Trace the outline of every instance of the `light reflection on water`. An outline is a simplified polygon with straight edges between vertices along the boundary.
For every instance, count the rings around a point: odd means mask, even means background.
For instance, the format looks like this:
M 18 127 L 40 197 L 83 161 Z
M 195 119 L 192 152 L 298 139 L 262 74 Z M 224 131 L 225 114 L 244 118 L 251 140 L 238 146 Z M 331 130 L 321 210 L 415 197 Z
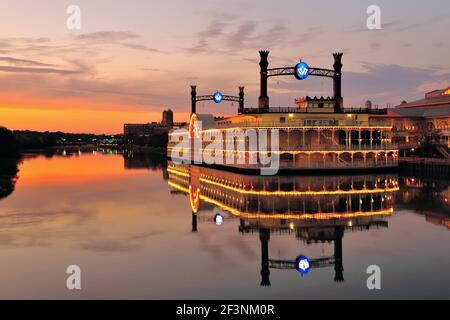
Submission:
M 446 273 L 450 265 L 450 232 L 449 181 L 400 176 L 392 173 L 352 176 L 303 176 L 255 177 L 200 167 L 177 166 L 153 157 L 97 151 L 82 153 L 28 157 L 19 164 L 2 162 L 0 172 L 0 246 L 4 258 L 0 260 L 0 298 L 182 298 L 248 299 L 369 298 L 450 298 L 450 285 Z M 83 290 L 76 292 L 65 289 L 65 268 L 71 264 L 81 265 Z M 366 287 L 366 268 L 372 264 L 380 265 L 382 272 L 382 291 L 369 291 Z M 300 255 L 309 256 L 312 270 L 303 278 L 295 269 L 295 258 Z M 213 219 L 219 213 L 224 216 L 223 224 L 217 225 Z M 16 166 L 20 169 L 16 180 Z

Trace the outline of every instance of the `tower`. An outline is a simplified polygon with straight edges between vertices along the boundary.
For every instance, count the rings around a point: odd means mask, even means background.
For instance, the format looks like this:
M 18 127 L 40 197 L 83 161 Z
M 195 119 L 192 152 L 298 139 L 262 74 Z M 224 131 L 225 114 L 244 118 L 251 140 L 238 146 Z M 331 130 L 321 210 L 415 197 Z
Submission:
M 168 128 L 172 128 L 173 126 L 173 111 L 170 109 L 163 111 L 162 118 L 162 125 L 168 127 Z
M 269 98 L 267 94 L 268 67 L 269 65 L 268 59 L 269 51 L 264 50 L 260 50 L 262 51 L 259 51 L 260 57 L 260 93 L 258 106 L 260 110 L 267 110 L 269 107 Z
M 341 90 L 342 67 L 343 66 L 342 61 L 341 63 L 343 53 L 333 53 L 334 61 L 333 67 L 335 72 L 333 77 L 334 87 L 334 101 L 335 105 L 334 112 L 337 113 L 342 113 L 343 111 L 343 100 Z
M 195 85 L 191 85 L 191 114 L 195 114 L 196 112 L 196 98 L 197 94 L 196 89 L 197 86 Z
M 244 109 L 244 87 L 242 86 L 240 87 L 239 88 L 239 108 L 238 113 L 243 113 Z

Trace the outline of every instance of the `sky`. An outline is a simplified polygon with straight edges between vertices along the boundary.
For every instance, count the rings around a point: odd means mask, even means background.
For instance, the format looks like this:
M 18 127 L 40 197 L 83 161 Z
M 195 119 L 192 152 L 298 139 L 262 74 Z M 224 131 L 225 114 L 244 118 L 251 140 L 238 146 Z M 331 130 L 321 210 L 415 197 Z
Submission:
M 160 120 L 163 109 L 172 108 L 176 121 L 186 121 L 190 111 L 190 84 L 198 85 L 198 94 L 211 94 L 218 91 L 231 95 L 238 95 L 238 86 L 245 86 L 247 107 L 256 106 L 259 93 L 259 49 L 270 49 L 270 67 L 294 66 L 300 59 L 315 67 L 331 68 L 333 63 L 332 52 L 343 51 L 343 94 L 345 106 L 362 106 L 367 99 L 381 106 L 419 99 L 428 91 L 450 86 L 450 71 L 448 31 L 450 27 L 450 2 L 446 0 L 390 0 L 341 0 L 280 0 L 276 1 L 254 0 L 168 0 L 164 1 L 148 0 L 67 0 L 9 0 L 0 2 L 0 126 L 16 129 L 103 133 L 121 133 L 124 123 L 143 123 Z M 332 95 L 332 81 L 313 77 L 299 81 L 290 76 L 269 79 L 270 106 L 293 106 L 295 97 Z M 228 116 L 237 112 L 237 105 L 229 103 L 216 104 L 204 102 L 199 104 L 197 112 Z M 367 7 L 375 4 L 381 8 L 381 30 L 371 30 L 366 27 Z M 81 27 L 75 30 L 67 28 L 67 7 L 77 4 L 81 11 Z

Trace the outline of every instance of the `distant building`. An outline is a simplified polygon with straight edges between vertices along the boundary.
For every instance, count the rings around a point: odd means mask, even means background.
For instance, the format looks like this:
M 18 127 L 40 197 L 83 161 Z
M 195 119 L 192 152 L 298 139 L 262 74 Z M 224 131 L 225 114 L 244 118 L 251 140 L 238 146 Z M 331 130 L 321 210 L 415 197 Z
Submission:
M 171 128 L 174 126 L 173 115 L 173 111 L 170 109 L 166 110 L 164 110 L 162 114 L 162 122 L 161 124 L 166 127 Z
M 434 143 L 450 146 L 450 87 L 444 89 L 436 90 L 426 93 L 424 99 L 411 102 L 402 101 L 402 103 L 396 107 L 388 110 L 387 115 L 378 115 L 372 117 L 385 121 L 389 121 L 393 127 L 394 133 L 393 140 L 401 145 L 409 146 L 412 148 L 418 145 L 418 140 L 421 133 L 420 132 L 424 127 L 433 128 L 439 131 L 439 136 Z
M 173 111 L 169 109 L 170 110 L 164 110 L 162 114 L 162 122 L 156 122 L 140 124 L 124 124 L 124 135 L 129 136 L 137 136 L 142 137 L 160 134 L 167 133 L 169 129 L 173 128 L 174 124 L 173 119 Z
M 145 136 L 149 136 L 157 134 L 160 134 L 168 132 L 168 128 L 164 126 L 161 125 L 161 123 L 153 122 L 154 123 L 140 124 L 124 124 L 124 135 L 129 136 L 138 136 L 142 137 Z
M 438 98 L 448 96 L 450 96 L 450 87 L 449 87 L 445 89 L 436 90 L 426 93 L 425 98 L 428 99 Z
M 365 104 L 366 109 L 371 109 L 372 107 L 372 102 L 369 100 L 367 100 Z

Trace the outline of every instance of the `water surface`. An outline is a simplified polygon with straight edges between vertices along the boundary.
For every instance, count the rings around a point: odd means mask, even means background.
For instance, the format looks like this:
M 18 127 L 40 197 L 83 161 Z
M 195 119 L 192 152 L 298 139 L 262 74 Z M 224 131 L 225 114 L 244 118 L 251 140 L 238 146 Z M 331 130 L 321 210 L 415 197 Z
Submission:
M 79 154 L 27 157 L 19 164 L 0 165 L 0 245 L 2 256 L 0 260 L 0 299 L 94 298 L 181 299 L 370 299 L 450 298 L 450 284 L 447 273 L 450 268 L 450 234 L 449 181 L 388 174 L 348 177 L 251 177 L 203 168 L 179 167 L 153 158 L 98 151 Z M 66 267 L 73 264 L 80 265 L 82 272 L 82 291 L 66 290 Z M 381 290 L 368 291 L 366 268 L 370 265 L 379 265 L 382 273 Z M 302 276 L 291 265 L 298 255 L 305 255 L 316 263 L 306 276 Z M 219 212 L 224 218 L 223 225 L 217 225 L 213 219 Z M 196 200 L 196 189 L 201 190 Z M 19 169 L 16 179 L 15 166 Z

